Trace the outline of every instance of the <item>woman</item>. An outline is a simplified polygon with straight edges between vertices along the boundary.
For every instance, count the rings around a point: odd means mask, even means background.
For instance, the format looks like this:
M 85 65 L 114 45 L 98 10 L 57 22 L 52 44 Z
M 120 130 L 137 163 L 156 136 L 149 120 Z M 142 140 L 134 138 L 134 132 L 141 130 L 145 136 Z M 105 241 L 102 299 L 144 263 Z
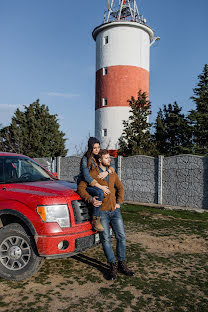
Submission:
M 80 181 L 84 181 L 88 183 L 87 192 L 93 197 L 97 197 L 97 200 L 102 202 L 104 195 L 105 194 L 109 194 L 110 192 L 108 187 L 106 186 L 101 185 L 94 179 L 90 176 L 90 170 L 96 168 L 94 167 L 98 166 L 96 161 L 95 158 L 98 154 L 100 150 L 100 144 L 99 140 L 94 137 L 90 137 L 88 141 L 88 149 L 87 151 L 84 155 L 81 160 L 80 167 L 80 173 L 78 177 L 77 184 L 81 183 L 80 182 Z M 93 217 L 92 224 L 96 231 L 102 231 L 104 230 L 100 222 L 100 209 L 101 205 L 97 207 L 93 205 Z M 104 179 L 107 175 L 113 171 L 111 167 L 108 171 L 100 173 L 98 176 L 100 179 Z

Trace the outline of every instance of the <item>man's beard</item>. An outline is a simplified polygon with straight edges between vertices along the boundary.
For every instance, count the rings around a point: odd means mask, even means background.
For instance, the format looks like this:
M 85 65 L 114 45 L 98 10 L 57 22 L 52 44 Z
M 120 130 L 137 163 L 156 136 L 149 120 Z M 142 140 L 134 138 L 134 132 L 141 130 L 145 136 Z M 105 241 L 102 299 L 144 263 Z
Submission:
M 110 166 L 110 164 L 106 164 L 102 163 L 103 166 L 107 168 L 111 167 Z

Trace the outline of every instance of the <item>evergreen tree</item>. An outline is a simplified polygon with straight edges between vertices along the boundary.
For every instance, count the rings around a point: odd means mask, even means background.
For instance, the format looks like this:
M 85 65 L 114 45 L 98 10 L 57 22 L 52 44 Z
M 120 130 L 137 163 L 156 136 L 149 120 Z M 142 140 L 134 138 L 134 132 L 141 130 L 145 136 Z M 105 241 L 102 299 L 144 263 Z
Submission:
M 166 148 L 165 148 L 164 144 L 166 140 L 166 126 L 164 121 L 164 117 L 163 114 L 162 109 L 159 109 L 159 111 L 156 118 L 155 127 L 155 131 L 154 138 L 158 153 L 158 154 L 163 155 L 165 155 Z
M 66 139 L 64 138 L 65 134 L 59 130 L 59 126 L 56 113 L 55 115 L 50 114 L 47 106 L 39 104 L 39 99 L 33 103 L 28 106 L 24 106 L 25 111 L 21 111 L 17 109 L 12 119 L 11 124 L 7 127 L 1 129 L 1 136 L 3 139 L 3 150 L 9 152 L 21 153 L 27 155 L 31 157 L 46 157 L 65 156 L 67 152 L 65 148 L 65 143 Z
M 187 118 L 181 112 L 182 108 L 178 106 L 178 105 L 175 101 L 174 104 L 169 104 L 168 106 L 164 105 L 163 110 L 160 109 L 157 116 L 155 124 L 155 134 L 154 136 L 157 149 L 160 154 L 168 156 L 172 155 L 176 155 L 184 153 L 192 153 L 191 129 L 188 122 Z
M 138 98 L 131 97 L 131 100 L 128 100 L 130 108 L 130 115 L 128 120 L 123 122 L 124 127 L 121 138 L 119 140 L 119 144 L 120 148 L 119 150 L 119 154 L 127 156 L 134 155 L 152 155 L 155 153 L 154 146 L 150 132 L 150 128 L 151 124 L 148 121 L 148 117 L 150 114 L 150 103 L 145 92 L 140 91 L 138 93 Z
M 193 132 L 194 148 L 195 153 L 201 155 L 207 155 L 208 153 L 208 66 L 206 63 L 203 69 L 203 73 L 198 76 L 199 81 L 196 88 L 193 89 L 194 96 L 190 97 L 194 102 L 196 105 L 196 109 L 191 111 L 188 117 L 193 128 Z

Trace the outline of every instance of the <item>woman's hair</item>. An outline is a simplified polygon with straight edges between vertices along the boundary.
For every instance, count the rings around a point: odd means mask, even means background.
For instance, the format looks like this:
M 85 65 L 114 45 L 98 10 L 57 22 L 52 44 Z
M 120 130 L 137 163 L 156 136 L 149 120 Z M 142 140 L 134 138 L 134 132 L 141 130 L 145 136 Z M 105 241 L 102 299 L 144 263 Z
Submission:
M 88 149 L 86 153 L 83 155 L 87 157 L 88 168 L 90 169 L 92 166 L 93 165 L 92 162 L 93 155 L 92 155 L 94 144 L 100 144 L 100 142 L 97 138 L 93 137 L 90 137 L 88 141 Z

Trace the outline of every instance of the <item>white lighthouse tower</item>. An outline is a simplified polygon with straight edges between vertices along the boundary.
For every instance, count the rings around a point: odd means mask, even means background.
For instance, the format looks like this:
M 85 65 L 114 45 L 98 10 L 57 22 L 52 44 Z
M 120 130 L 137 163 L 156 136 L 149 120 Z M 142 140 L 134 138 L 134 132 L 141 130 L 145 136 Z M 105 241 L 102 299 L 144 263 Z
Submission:
M 96 87 L 95 110 L 95 136 L 100 140 L 102 148 L 106 148 L 111 151 L 111 154 L 115 156 L 118 149 L 118 140 L 122 134 L 123 126 L 123 120 L 129 119 L 129 105 L 127 101 L 132 95 L 137 99 L 137 94 L 140 89 L 149 95 L 149 67 L 150 45 L 155 41 L 153 29 L 146 25 L 146 21 L 140 14 L 135 0 L 112 0 L 108 1 L 108 10 L 105 14 L 104 19 L 104 23 L 94 29 L 92 35 L 96 43 Z

